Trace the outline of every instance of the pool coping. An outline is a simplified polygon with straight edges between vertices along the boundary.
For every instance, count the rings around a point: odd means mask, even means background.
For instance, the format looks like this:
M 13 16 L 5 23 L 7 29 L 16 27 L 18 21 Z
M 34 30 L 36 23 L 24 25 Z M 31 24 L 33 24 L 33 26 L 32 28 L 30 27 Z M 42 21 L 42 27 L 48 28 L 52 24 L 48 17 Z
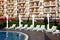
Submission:
M 22 32 L 12 31 L 0 31 L 1 32 L 14 32 L 24 35 L 24 40 L 28 40 L 28 35 Z

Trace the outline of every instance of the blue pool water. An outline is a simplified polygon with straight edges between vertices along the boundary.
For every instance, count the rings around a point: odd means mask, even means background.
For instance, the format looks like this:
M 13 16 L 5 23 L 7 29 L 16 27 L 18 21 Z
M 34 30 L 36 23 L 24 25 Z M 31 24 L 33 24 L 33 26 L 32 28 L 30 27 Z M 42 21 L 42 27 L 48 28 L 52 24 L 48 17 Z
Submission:
M 0 32 L 0 40 L 24 40 L 24 35 L 14 32 Z

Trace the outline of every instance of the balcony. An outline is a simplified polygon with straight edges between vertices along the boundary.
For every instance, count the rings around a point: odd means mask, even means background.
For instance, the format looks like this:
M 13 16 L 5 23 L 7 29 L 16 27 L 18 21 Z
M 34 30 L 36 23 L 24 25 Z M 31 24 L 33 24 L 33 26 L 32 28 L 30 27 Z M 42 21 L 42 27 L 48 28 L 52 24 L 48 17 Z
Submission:
M 13 7 L 9 7 L 6 9 L 15 9 Z
M 7 6 L 7 8 L 14 8 L 14 6 Z
M 50 5 L 51 6 L 56 6 L 56 2 L 54 1 L 53 3 L 51 0 Z
M 0 10 L 3 10 L 3 8 L 0 8 Z
M 0 7 L 1 10 L 3 7 Z
M 39 8 L 38 10 L 39 12 L 43 12 L 45 10 L 43 8 Z
M 20 15 L 24 15 L 26 13 L 19 13 Z
M 59 11 L 60 13 L 60 9 L 59 7 Z
M 44 6 L 50 6 L 50 3 L 48 2 L 44 2 Z
M 22 9 L 21 8 L 20 13 L 25 13 L 25 11 L 26 10 Z
M 10 3 L 14 2 L 14 0 L 7 0 L 8 3 Z
M 14 4 L 14 2 L 9 2 L 11 3 L 7 2 L 7 4 Z
M 39 6 L 30 6 L 30 8 L 39 8 Z
M 0 6 L 4 6 L 3 2 L 1 5 L 0 3 Z
M 30 7 L 39 7 L 39 2 L 32 2 L 34 3 L 30 3 Z
M 59 0 L 59 4 L 60 6 L 60 2 Z
M 52 8 L 51 11 L 51 13 L 55 13 L 56 12 L 55 8 Z
M 7 10 L 8 14 L 9 13 L 15 12 L 12 10 Z
M 27 2 L 24 1 L 22 2 L 18 2 L 18 4 L 25 4 Z
M 44 6 L 56 6 L 55 0 L 54 2 L 50 1 L 48 2 L 44 2 Z
M 50 13 L 50 8 L 44 8 L 44 13 Z
M 0 4 L 1 4 L 5 2 L 1 1 Z
M 34 14 L 39 14 L 39 12 L 30 12 Z

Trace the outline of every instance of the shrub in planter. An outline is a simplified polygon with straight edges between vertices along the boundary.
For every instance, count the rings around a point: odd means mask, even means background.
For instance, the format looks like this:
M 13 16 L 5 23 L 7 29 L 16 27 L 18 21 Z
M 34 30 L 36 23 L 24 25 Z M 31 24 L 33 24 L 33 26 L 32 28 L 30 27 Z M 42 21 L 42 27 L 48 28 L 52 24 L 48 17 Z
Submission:
M 6 17 L 4 16 L 0 16 L 0 29 L 4 29 L 2 28 L 6 27 Z
M 16 18 L 12 18 L 12 17 L 7 20 L 9 20 L 8 25 L 9 27 L 13 25 L 14 24 L 16 24 L 17 27 L 19 25 L 17 19 Z
M 44 24 L 47 28 L 48 21 L 46 16 L 44 19 Z
M 9 21 L 8 26 L 9 24 L 9 27 L 13 25 L 14 24 L 16 24 L 17 27 L 19 24 L 19 22 L 17 21 Z
M 32 23 L 32 21 L 31 20 L 27 21 L 28 20 L 23 20 L 22 24 L 24 24 L 22 25 L 28 24 L 28 28 Z
M 3 29 L 4 27 L 4 23 L 2 22 L 0 22 L 0 29 Z

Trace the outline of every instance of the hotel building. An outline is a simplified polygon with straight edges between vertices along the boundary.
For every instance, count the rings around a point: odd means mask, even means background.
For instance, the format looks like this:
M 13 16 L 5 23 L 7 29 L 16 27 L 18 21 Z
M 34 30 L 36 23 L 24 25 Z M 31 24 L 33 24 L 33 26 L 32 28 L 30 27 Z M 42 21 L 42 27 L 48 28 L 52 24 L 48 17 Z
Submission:
M 17 19 L 18 15 L 21 15 L 22 19 L 23 20 L 27 20 L 29 16 L 30 21 L 33 13 L 35 16 L 35 22 L 37 20 L 44 19 L 44 18 L 48 12 L 50 16 L 52 19 L 56 19 L 54 18 L 59 19 L 60 15 L 60 0 L 0 0 L 0 13 L 3 13 L 5 15 L 9 15 L 9 17 L 16 17 Z

